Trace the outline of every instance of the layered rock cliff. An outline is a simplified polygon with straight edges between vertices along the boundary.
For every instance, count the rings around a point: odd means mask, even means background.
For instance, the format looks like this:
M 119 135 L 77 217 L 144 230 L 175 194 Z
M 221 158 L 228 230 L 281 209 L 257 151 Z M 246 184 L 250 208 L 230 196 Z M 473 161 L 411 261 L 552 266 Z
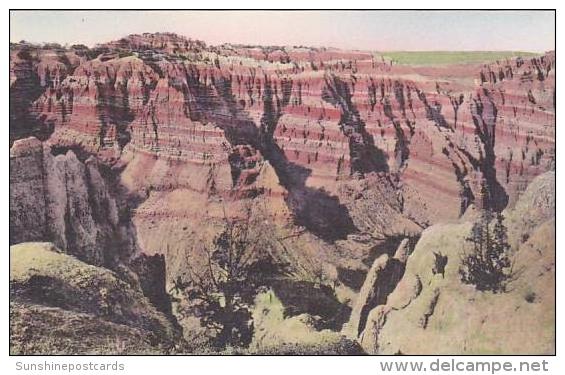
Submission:
M 235 146 L 245 145 L 272 164 L 288 190 L 304 183 L 336 193 L 339 179 L 371 172 L 387 173 L 402 196 L 406 211 L 420 221 L 455 218 L 472 202 L 501 209 L 552 161 L 554 108 L 554 54 L 528 60 L 514 59 L 487 65 L 462 65 L 430 68 L 426 67 L 392 66 L 375 60 L 374 55 L 341 51 L 288 49 L 258 53 L 255 49 L 240 47 L 210 47 L 167 34 L 133 36 L 101 46 L 95 59 L 73 49 L 52 55 L 28 46 L 13 46 L 12 93 L 38 128 L 46 132 L 53 130 L 52 138 L 59 144 L 76 145 L 114 162 L 124 150 L 195 164 L 206 171 L 205 165 L 230 166 L 233 183 L 216 187 L 222 191 L 231 190 L 239 176 L 241 167 Z M 14 130 L 30 125 L 20 117 L 12 120 Z M 191 186 L 190 182 L 178 181 L 171 186 Z M 434 205 L 438 193 L 442 195 L 441 206 Z M 254 172 L 242 174 L 250 183 Z

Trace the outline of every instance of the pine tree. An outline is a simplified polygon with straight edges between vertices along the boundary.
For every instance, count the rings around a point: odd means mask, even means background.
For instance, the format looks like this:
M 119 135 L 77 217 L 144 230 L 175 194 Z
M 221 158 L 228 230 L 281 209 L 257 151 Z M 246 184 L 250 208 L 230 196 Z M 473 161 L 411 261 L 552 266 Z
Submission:
M 257 293 L 268 285 L 269 280 L 288 273 L 288 265 L 277 260 L 272 253 L 265 234 L 269 229 L 259 224 L 266 220 L 259 215 L 252 216 L 249 208 L 244 218 L 232 219 L 225 217 L 223 230 L 214 237 L 211 246 L 202 245 L 205 264 L 201 271 L 188 266 L 187 280 L 180 278 L 175 283 L 174 289 L 181 292 L 191 304 L 182 310 L 181 315 L 198 317 L 202 325 L 217 332 L 215 345 L 219 347 L 247 347 L 251 342 L 254 330 L 251 311 L 252 304 Z
M 474 224 L 470 236 L 465 239 L 473 244 L 473 250 L 464 256 L 459 271 L 462 281 L 467 284 L 471 284 L 475 286 L 477 290 L 499 292 L 503 292 L 511 275 L 511 262 L 509 257 L 510 247 L 508 243 L 507 232 L 507 228 L 503 225 L 504 218 L 501 213 L 493 213 L 487 210 L 483 212 L 479 220 Z

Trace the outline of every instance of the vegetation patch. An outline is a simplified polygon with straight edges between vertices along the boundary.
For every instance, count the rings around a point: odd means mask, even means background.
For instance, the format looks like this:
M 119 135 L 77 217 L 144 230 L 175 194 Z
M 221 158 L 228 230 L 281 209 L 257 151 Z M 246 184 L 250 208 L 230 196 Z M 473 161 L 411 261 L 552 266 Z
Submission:
M 395 64 L 408 65 L 437 65 L 487 63 L 518 57 L 526 57 L 537 56 L 537 53 L 516 51 L 395 51 L 391 52 L 384 52 L 380 54 L 383 58 L 390 60 Z

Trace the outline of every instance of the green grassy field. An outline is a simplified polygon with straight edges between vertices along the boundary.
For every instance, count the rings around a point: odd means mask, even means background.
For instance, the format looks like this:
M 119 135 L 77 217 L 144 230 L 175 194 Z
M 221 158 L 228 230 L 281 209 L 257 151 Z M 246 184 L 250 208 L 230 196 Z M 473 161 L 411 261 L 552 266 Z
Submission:
M 493 62 L 493 61 L 520 56 L 525 57 L 538 55 L 536 53 L 515 51 L 396 51 L 394 52 L 383 52 L 379 54 L 386 59 L 393 60 L 395 64 L 410 65 L 428 65 L 451 64 Z

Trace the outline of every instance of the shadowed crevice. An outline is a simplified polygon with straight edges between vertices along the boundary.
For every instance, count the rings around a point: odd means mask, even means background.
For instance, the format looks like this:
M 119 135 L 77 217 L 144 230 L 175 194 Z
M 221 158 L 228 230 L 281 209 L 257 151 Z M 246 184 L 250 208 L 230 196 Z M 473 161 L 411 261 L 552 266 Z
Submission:
M 280 78 L 277 86 L 271 77 L 264 76 L 262 90 L 263 113 L 259 125 L 253 121 L 242 104 L 237 101 L 233 93 L 232 84 L 232 76 L 213 76 L 210 85 L 204 84 L 196 67 L 187 69 L 187 81 L 189 86 L 185 92 L 185 100 L 199 120 L 210 121 L 223 130 L 231 146 L 248 145 L 260 151 L 263 156 L 273 167 L 281 184 L 289 192 L 285 202 L 293 212 L 296 224 L 305 227 L 312 233 L 326 241 L 331 242 L 340 239 L 345 239 L 347 235 L 357 230 L 346 207 L 340 203 L 338 198 L 324 190 L 306 186 L 306 182 L 312 171 L 310 169 L 289 161 L 284 152 L 273 139 L 278 122 L 290 100 L 293 82 L 287 78 Z M 238 171 L 232 168 L 232 175 Z M 235 156 L 232 160 L 238 160 Z

